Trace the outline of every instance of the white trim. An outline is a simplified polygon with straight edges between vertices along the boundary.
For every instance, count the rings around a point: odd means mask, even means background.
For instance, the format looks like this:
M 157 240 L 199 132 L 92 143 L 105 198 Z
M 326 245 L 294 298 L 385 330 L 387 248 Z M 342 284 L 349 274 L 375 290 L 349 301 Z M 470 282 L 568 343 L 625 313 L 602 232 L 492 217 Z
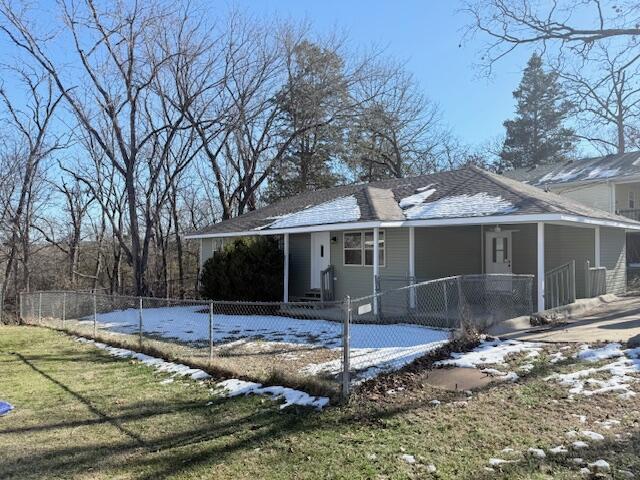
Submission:
M 379 275 L 379 250 L 379 228 L 377 227 L 373 229 L 373 274 L 372 278 L 373 282 L 373 287 L 372 291 L 374 296 L 373 301 L 373 308 L 374 314 L 378 314 L 378 300 L 376 294 L 376 280 Z M 363 246 L 363 252 L 365 251 L 364 244 Z
M 594 242 L 595 248 L 594 257 L 595 263 L 595 267 L 600 267 L 601 265 L 601 251 L 600 247 L 601 243 L 600 230 L 600 226 L 596 226 L 594 230 L 595 241 Z
M 545 233 L 544 222 L 538 222 L 537 225 L 537 307 L 538 312 L 545 310 Z
M 616 184 L 612 182 L 608 182 L 608 183 L 610 187 L 610 213 L 615 213 L 616 211 Z
M 289 234 L 285 232 L 284 237 L 284 283 L 283 302 L 288 304 L 289 300 L 289 249 L 290 245 L 289 240 Z
M 185 239 L 237 237 L 260 235 L 277 235 L 287 233 L 304 233 L 324 231 L 345 231 L 370 230 L 377 227 L 382 228 L 419 227 L 433 227 L 467 225 L 478 225 L 516 223 L 535 223 L 542 222 L 546 223 L 563 222 L 575 223 L 587 225 L 596 225 L 640 231 L 640 224 L 614 220 L 601 219 L 577 215 L 554 213 L 545 214 L 504 215 L 492 216 L 437 219 L 415 220 L 383 221 L 373 221 L 316 225 L 286 229 L 241 231 L 237 232 L 210 233 L 186 235 Z

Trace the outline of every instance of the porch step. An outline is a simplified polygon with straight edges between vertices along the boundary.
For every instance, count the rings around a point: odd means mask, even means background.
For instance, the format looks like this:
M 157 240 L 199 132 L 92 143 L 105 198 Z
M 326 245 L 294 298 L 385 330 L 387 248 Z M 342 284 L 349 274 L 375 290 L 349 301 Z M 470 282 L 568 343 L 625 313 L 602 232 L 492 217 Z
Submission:
M 312 289 L 307 291 L 304 295 L 300 297 L 296 297 L 292 298 L 292 301 L 303 302 L 317 302 L 321 301 L 321 294 L 320 289 Z

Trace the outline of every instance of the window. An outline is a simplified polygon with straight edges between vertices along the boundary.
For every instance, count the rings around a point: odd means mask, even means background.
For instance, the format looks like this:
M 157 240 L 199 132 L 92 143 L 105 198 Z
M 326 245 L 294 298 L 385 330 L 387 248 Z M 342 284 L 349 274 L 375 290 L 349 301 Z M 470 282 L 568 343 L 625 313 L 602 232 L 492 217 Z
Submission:
M 373 240 L 373 231 L 367 231 L 363 232 L 352 232 L 344 233 L 344 243 L 343 247 L 344 251 L 344 265 L 369 266 L 373 266 L 373 260 L 374 245 Z M 385 240 L 384 231 L 379 231 L 378 245 L 379 251 L 379 262 L 380 266 L 385 266 Z
M 628 198 L 628 208 L 631 209 L 635 209 L 636 207 L 636 192 L 634 191 L 629 191 Z
M 494 237 L 492 241 L 492 249 L 493 263 L 506 263 L 508 258 L 508 242 L 507 238 L 499 237 Z

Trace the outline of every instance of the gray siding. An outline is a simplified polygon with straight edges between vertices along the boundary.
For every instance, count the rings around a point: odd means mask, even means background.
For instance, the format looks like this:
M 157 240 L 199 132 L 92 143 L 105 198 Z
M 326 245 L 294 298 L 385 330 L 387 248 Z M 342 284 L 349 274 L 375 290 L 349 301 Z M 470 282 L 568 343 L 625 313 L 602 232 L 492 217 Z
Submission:
M 576 294 L 578 298 L 584 298 L 585 294 L 585 264 L 588 259 L 594 266 L 595 258 L 595 230 L 592 228 L 581 228 L 558 225 L 545 224 L 545 270 L 549 270 L 575 259 L 576 263 Z
M 310 261 L 310 234 L 306 233 L 300 234 L 290 234 L 289 264 L 289 292 L 290 296 L 302 296 L 310 289 L 310 270 L 311 266 Z
M 416 270 L 417 279 L 432 279 L 455 275 L 482 273 L 482 255 L 481 226 L 462 226 L 460 227 L 434 228 L 415 228 Z
M 373 294 L 373 266 L 350 266 L 344 265 L 343 243 L 343 232 L 331 232 L 331 237 L 336 239 L 336 242 L 331 244 L 331 264 L 335 266 L 336 278 L 336 298 L 344 298 L 347 294 L 354 298 Z M 383 229 L 385 233 L 385 265 L 380 267 L 380 274 L 384 276 L 397 276 L 406 277 L 408 273 L 408 252 L 409 238 L 407 229 L 401 228 L 399 229 Z
M 617 294 L 626 292 L 626 234 L 624 230 L 618 229 L 606 228 L 602 227 L 600 233 L 600 257 L 601 266 L 606 267 L 607 271 L 607 292 Z

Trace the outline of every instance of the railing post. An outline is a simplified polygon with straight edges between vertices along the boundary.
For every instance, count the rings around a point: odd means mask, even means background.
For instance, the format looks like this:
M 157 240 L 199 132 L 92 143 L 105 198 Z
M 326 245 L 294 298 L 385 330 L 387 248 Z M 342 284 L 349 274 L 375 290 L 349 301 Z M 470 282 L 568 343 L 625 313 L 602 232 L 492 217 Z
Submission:
M 348 295 L 345 299 L 345 312 L 343 324 L 342 341 L 343 352 L 342 371 L 342 387 L 341 392 L 343 401 L 348 401 L 350 390 L 350 327 L 352 312 L 351 298 Z
M 142 349 L 143 343 L 143 297 L 139 297 L 139 327 L 138 331 L 139 341 L 139 348 Z
M 214 306 L 213 302 L 210 302 L 209 307 L 209 361 L 211 362 L 213 359 L 213 318 Z
M 95 291 L 94 290 L 93 297 L 93 336 L 95 340 L 95 338 L 97 334 L 97 304 Z
M 38 316 L 38 323 L 40 326 L 42 319 L 42 292 L 39 292 L 39 297 Z
M 64 292 L 63 295 L 62 315 L 62 329 L 66 328 L 65 327 L 66 315 L 66 292 Z
M 588 259 L 585 264 L 585 285 L 586 291 L 585 293 L 587 298 L 591 298 L 592 296 L 591 280 L 590 263 Z
M 576 270 L 575 259 L 571 261 L 570 282 L 570 286 L 571 302 L 569 303 L 574 303 L 576 300 Z

